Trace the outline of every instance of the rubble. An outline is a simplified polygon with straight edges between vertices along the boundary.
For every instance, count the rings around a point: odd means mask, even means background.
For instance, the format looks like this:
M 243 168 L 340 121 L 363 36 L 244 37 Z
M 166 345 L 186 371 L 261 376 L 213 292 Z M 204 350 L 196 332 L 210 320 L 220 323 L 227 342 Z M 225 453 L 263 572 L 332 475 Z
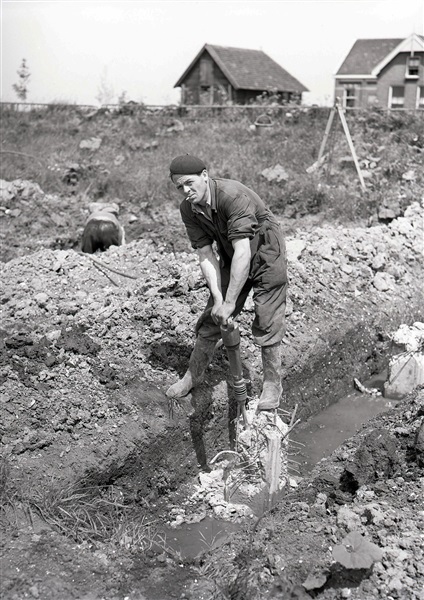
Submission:
M 289 175 L 282 165 L 278 164 L 272 167 L 266 168 L 260 174 L 270 182 L 277 182 L 275 183 L 285 182 L 289 179 Z
M 89 139 L 83 140 L 80 142 L 79 147 L 80 149 L 84 149 L 94 151 L 98 150 L 100 147 L 103 139 L 94 137 Z
M 384 394 L 386 398 L 397 399 L 401 399 L 417 387 L 424 384 L 424 323 L 419 322 L 415 322 L 411 327 L 403 323 L 396 332 L 390 336 L 398 351 L 396 355 L 391 358 L 388 369 L 388 378 L 384 385 Z

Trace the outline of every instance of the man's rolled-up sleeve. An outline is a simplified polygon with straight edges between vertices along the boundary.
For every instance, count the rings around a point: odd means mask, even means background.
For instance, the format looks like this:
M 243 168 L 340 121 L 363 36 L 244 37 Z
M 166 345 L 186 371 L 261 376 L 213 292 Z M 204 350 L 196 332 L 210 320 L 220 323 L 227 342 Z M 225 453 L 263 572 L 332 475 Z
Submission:
M 240 194 L 230 202 L 226 204 L 228 231 L 228 240 L 231 241 L 245 238 L 252 239 L 255 235 L 259 228 L 258 221 L 256 217 L 255 203 L 245 194 Z
M 191 208 L 189 206 L 189 211 L 183 204 L 180 208 L 181 216 L 186 229 L 187 235 L 191 244 L 192 248 L 197 249 L 204 247 L 208 245 L 212 245 L 213 239 L 201 228 L 196 220 L 192 214 Z

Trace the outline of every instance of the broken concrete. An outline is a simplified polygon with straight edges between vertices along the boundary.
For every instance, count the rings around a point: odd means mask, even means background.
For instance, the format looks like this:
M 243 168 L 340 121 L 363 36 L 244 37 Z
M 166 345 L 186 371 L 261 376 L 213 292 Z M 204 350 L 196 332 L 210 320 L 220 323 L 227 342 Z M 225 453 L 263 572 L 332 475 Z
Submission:
M 389 367 L 388 378 L 384 386 L 384 397 L 392 399 L 402 399 L 416 387 L 424 383 L 424 323 L 416 322 L 411 326 L 403 325 L 390 337 L 398 353 L 390 359 Z

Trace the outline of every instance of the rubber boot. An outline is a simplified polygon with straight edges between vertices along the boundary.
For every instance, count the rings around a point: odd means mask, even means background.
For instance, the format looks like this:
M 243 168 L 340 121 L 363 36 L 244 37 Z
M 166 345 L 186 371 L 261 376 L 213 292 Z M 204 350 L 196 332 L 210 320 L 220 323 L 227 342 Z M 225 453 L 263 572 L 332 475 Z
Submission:
M 278 408 L 280 403 L 280 398 L 282 393 L 281 376 L 281 342 L 273 345 L 260 348 L 262 352 L 263 374 L 263 388 L 257 409 L 260 410 L 270 410 Z
M 212 360 L 215 347 L 218 346 L 218 342 L 209 340 L 198 336 L 189 361 L 189 367 L 182 379 L 173 384 L 166 392 L 166 396 L 174 398 L 181 398 L 187 395 L 193 387 L 202 381 L 206 369 Z

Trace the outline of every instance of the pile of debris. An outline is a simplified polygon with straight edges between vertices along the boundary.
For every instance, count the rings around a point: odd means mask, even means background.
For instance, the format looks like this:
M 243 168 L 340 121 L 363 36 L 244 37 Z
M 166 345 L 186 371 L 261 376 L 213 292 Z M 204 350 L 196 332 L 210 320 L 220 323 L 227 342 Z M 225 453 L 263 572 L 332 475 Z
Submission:
M 390 359 L 388 378 L 384 387 L 384 396 L 391 399 L 401 399 L 411 392 L 417 387 L 424 384 L 424 323 L 420 322 L 416 322 L 411 326 L 404 324 L 391 336 L 392 341 L 396 348 L 396 354 Z

